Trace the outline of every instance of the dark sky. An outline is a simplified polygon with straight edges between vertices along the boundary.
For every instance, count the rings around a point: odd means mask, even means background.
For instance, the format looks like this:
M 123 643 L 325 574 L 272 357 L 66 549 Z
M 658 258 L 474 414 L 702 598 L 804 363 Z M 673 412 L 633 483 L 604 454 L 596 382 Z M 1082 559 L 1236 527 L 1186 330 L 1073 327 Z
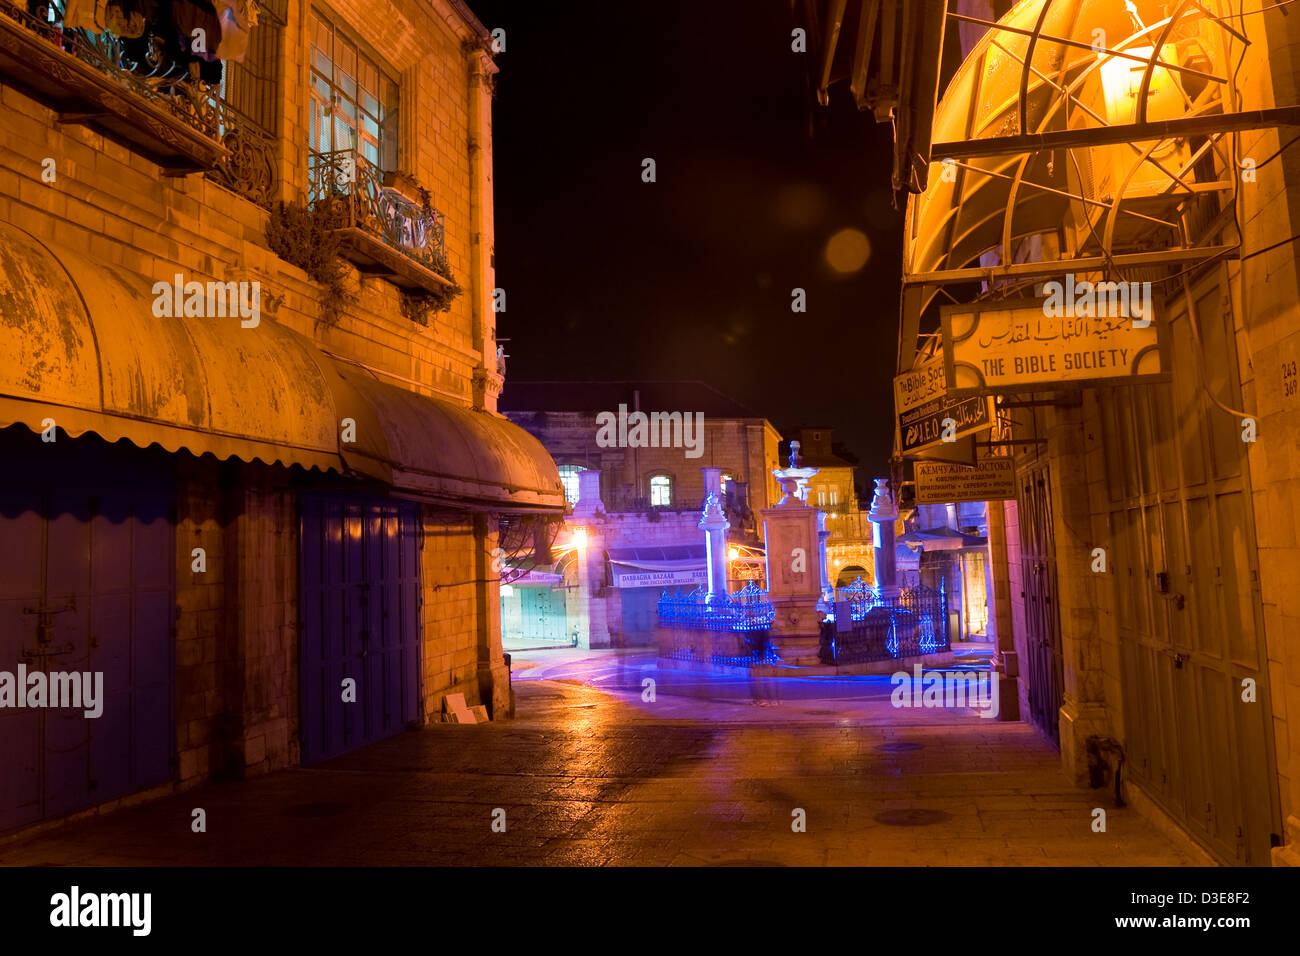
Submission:
M 507 311 L 498 317 L 498 335 L 509 338 L 508 381 L 550 379 L 699 379 L 750 405 L 781 428 L 799 424 L 829 425 L 869 471 L 883 472 L 892 440 L 890 383 L 896 346 L 902 215 L 890 203 L 891 128 L 854 109 L 846 87 L 834 87 L 830 108 L 815 107 L 808 92 L 806 55 L 791 52 L 791 16 L 787 0 L 629 0 L 555 5 L 527 0 L 472 0 L 471 6 L 488 28 L 506 30 L 494 109 L 497 284 L 507 292 Z M 844 227 L 866 232 L 872 249 L 865 268 L 846 277 L 831 271 L 824 257 L 827 240 Z M 807 313 L 791 312 L 791 290 L 807 291 Z M 642 182 L 642 160 L 656 160 L 657 183 Z

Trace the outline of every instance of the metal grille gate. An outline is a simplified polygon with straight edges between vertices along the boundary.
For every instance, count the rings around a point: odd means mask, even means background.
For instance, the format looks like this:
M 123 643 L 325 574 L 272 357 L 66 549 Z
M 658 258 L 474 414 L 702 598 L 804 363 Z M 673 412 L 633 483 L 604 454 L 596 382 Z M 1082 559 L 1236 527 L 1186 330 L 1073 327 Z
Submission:
M 1044 463 L 1032 467 L 1021 475 L 1018 509 L 1020 528 L 1023 597 L 1024 601 L 1028 660 L 1028 701 L 1031 721 L 1059 747 L 1059 711 L 1063 698 L 1063 664 L 1056 592 L 1057 585 L 1051 489 L 1048 465 Z

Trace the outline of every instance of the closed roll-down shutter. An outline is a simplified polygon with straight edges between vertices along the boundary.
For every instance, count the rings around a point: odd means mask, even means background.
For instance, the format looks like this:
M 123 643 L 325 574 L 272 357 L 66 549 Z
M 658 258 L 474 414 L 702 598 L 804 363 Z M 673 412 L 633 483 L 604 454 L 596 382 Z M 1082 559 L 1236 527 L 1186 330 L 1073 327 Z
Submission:
M 419 718 L 420 620 L 419 522 L 416 505 L 348 496 L 309 495 L 301 497 L 300 576 L 300 694 L 302 763 L 314 763 L 395 734 Z
M 168 469 L 151 456 L 60 440 L 37 447 L 25 442 L 20 459 L 25 464 L 7 475 L 0 492 L 0 671 L 10 676 L 72 674 L 93 694 L 96 716 L 87 716 L 87 701 L 68 706 L 18 707 L 11 702 L 0 708 L 0 832 L 85 809 L 169 780 L 174 750 L 172 609 L 174 604 L 172 486 Z

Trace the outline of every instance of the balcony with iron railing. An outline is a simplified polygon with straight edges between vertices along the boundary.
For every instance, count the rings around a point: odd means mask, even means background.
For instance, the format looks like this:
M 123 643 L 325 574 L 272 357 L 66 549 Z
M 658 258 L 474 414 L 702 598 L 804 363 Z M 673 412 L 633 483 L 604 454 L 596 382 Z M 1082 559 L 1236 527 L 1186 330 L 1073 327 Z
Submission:
M 109 32 L 95 33 L 62 25 L 62 4 L 46 2 L 22 3 L 0 0 L 0 79 L 56 110 L 59 124 L 83 124 L 136 151 L 174 175 L 202 172 L 264 206 L 269 206 L 276 183 L 274 143 L 269 135 L 223 100 L 220 86 L 205 83 L 193 75 L 187 63 L 170 59 L 160 33 L 146 20 L 139 37 L 123 39 Z
M 448 263 L 443 214 L 431 206 L 427 192 L 412 184 L 407 177 L 386 173 L 354 149 L 310 153 L 308 203 L 326 227 L 339 231 L 344 253 L 364 274 L 381 276 L 406 290 L 451 296 L 458 290 Z

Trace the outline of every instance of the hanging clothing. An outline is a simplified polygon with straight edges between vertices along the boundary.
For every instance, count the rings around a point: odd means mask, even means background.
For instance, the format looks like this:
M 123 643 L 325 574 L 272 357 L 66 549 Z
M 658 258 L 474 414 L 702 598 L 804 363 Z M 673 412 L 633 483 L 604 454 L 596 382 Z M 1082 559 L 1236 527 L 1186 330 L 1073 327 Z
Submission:
M 118 38 L 127 39 L 137 39 L 145 33 L 146 21 L 142 0 L 110 0 L 105 11 L 105 30 Z
M 215 8 L 204 0 L 172 0 L 172 19 L 180 36 L 182 49 L 187 51 L 190 55 L 211 63 L 217 59 L 216 49 L 221 37 L 221 27 Z
M 66 0 L 63 22 L 64 29 L 70 29 L 81 28 L 93 33 L 103 32 L 106 28 L 106 16 L 107 0 Z
M 221 38 L 216 55 L 222 60 L 242 62 L 248 47 L 251 28 L 257 24 L 259 12 L 255 0 L 215 0 L 217 13 L 221 28 Z

